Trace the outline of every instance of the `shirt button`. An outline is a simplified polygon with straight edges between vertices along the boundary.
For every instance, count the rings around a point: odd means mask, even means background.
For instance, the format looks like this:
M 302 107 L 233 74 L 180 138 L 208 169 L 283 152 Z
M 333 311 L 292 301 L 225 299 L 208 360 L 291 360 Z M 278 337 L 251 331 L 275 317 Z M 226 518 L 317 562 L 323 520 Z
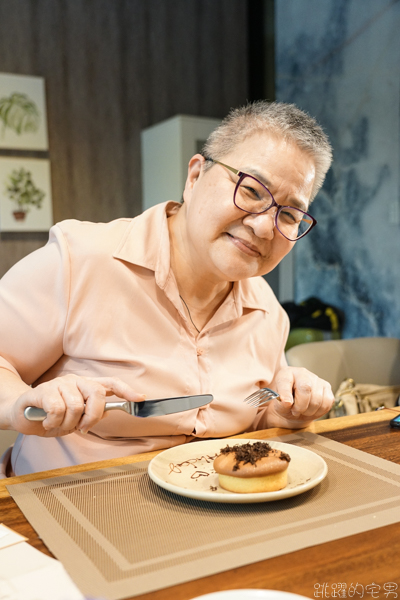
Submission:
M 197 355 L 198 356 L 199 356 L 203 355 L 204 351 L 202 348 L 197 347 L 196 349 Z

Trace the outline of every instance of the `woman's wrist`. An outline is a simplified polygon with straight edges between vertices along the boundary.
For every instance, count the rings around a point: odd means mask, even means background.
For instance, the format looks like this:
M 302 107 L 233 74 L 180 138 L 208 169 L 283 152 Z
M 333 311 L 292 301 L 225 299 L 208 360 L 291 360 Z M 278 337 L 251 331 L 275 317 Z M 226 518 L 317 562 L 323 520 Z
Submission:
M 7 430 L 16 430 L 15 419 L 15 413 L 16 403 L 22 394 L 31 389 L 30 386 L 23 382 L 21 378 L 6 369 L 0 368 L 0 429 Z

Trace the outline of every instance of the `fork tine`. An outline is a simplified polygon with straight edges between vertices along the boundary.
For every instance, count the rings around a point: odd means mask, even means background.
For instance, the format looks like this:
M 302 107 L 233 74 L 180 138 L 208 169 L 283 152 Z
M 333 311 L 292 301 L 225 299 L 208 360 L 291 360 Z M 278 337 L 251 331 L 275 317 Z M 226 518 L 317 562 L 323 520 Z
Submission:
M 251 404 L 252 401 L 257 401 L 260 395 L 261 391 L 262 390 L 258 390 L 247 397 L 243 400 L 244 403 Z
M 279 399 L 279 395 L 274 392 L 268 388 L 262 388 L 255 392 L 246 398 L 245 398 L 243 402 L 251 406 L 261 406 L 265 404 L 274 398 Z
M 264 405 L 275 398 L 275 396 L 271 396 L 267 398 L 265 398 L 259 402 L 257 406 L 259 406 L 259 407 Z M 279 399 L 278 397 L 277 399 Z
M 260 391 L 249 401 L 245 402 L 248 404 L 252 406 L 258 406 L 262 400 L 263 401 L 265 398 L 269 399 L 270 397 L 270 393 L 268 392 Z

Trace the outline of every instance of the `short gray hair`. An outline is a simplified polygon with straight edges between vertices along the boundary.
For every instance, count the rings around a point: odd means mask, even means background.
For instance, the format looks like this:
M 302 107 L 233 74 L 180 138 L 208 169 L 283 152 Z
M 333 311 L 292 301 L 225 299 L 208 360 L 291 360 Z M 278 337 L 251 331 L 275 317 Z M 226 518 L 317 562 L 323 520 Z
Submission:
M 332 162 L 332 149 L 327 136 L 315 119 L 293 104 L 277 102 L 257 101 L 232 110 L 209 136 L 202 150 L 202 154 L 207 158 L 220 160 L 229 153 L 249 136 L 259 132 L 269 132 L 297 145 L 302 150 L 311 154 L 315 161 L 316 169 L 316 175 L 311 197 L 313 199 L 321 187 Z M 211 161 L 205 163 L 205 170 L 210 169 L 212 165 Z

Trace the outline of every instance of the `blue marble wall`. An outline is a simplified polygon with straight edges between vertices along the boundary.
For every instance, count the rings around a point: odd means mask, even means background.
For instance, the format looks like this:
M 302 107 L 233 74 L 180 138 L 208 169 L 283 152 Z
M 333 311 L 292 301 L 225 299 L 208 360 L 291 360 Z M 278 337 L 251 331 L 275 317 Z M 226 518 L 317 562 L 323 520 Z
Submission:
M 310 211 L 318 221 L 318 226 L 295 246 L 295 301 L 300 301 L 313 295 L 344 310 L 347 322 L 342 337 L 381 336 L 400 337 L 400 140 L 399 117 L 400 95 L 400 0 L 276 0 L 277 100 L 294 103 L 316 117 L 330 137 L 334 150 L 334 162 L 323 188 L 315 200 Z

